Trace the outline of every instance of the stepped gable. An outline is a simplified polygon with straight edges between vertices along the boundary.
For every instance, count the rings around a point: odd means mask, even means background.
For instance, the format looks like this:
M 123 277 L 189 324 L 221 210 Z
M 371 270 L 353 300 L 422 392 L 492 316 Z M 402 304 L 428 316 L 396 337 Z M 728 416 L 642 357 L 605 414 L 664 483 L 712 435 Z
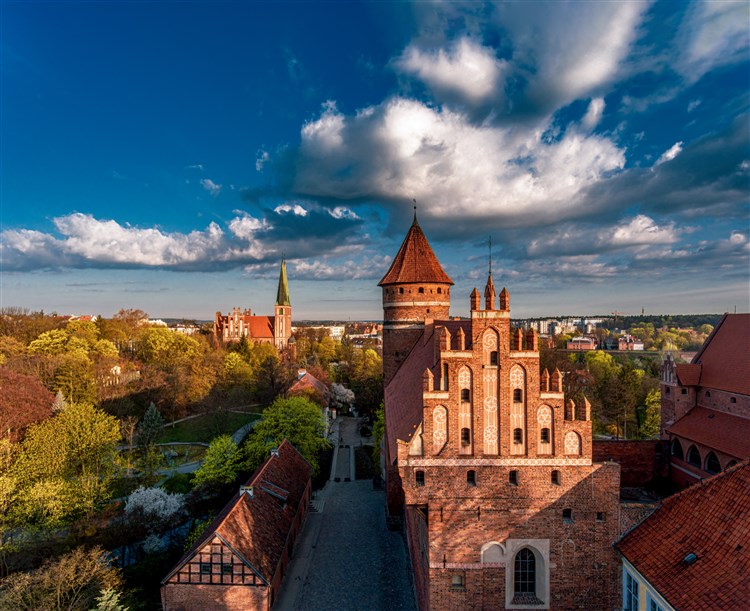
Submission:
M 688 488 L 664 501 L 660 508 L 615 545 L 623 555 L 638 571 L 673 607 L 684 611 L 747 608 L 750 573 L 750 555 L 747 550 L 750 537 L 750 463 L 745 462 Z M 694 554 L 698 557 L 691 563 L 688 554 Z
M 711 388 L 750 396 L 750 314 L 726 314 L 719 322 L 713 332 L 699 352 L 693 357 L 692 364 L 700 364 L 700 385 L 705 388 Z
M 414 220 L 397 254 L 388 271 L 378 284 L 380 286 L 403 283 L 440 283 L 453 285 L 453 282 L 443 269 L 431 247 L 418 222 L 415 214 Z

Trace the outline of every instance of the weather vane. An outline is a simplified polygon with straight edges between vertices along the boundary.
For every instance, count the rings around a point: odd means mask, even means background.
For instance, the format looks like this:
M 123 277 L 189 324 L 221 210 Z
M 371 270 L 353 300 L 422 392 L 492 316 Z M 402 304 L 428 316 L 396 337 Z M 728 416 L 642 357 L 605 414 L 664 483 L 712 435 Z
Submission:
M 489 237 L 488 247 L 489 249 L 489 274 L 491 277 L 492 265 L 492 260 L 491 239 L 491 234 Z

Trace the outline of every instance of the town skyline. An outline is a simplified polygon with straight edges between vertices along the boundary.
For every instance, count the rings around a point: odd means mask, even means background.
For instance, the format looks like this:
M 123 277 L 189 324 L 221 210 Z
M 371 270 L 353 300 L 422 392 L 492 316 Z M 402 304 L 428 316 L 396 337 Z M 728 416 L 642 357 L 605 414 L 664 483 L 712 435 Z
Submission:
M 382 317 L 380 281 L 412 220 L 414 198 L 420 224 L 453 282 L 451 315 L 467 316 L 471 289 L 483 287 L 488 268 L 487 240 L 491 237 L 495 286 L 509 288 L 514 315 L 522 318 L 619 312 L 662 314 L 744 312 L 750 311 L 750 241 L 748 237 L 750 63 L 747 3 L 534 3 L 535 11 L 516 3 L 198 4 L 185 5 L 128 3 L 2 3 L 2 90 L 0 186 L 0 307 L 110 316 L 122 308 L 142 309 L 155 318 L 210 319 L 237 306 L 272 314 L 279 261 L 286 256 L 295 320 L 378 320 Z

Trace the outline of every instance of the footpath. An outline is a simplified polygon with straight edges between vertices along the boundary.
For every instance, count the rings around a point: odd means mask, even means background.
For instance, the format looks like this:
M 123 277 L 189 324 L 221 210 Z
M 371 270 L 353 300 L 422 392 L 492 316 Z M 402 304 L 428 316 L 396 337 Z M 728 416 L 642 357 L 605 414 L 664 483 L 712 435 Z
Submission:
M 401 533 L 387 530 L 385 522 L 385 499 L 383 490 L 374 490 L 371 479 L 355 480 L 354 448 L 362 443 L 355 418 L 342 417 L 334 424 L 332 440 L 337 446 L 332 463 L 330 479 L 324 488 L 316 493 L 282 584 L 280 594 L 273 607 L 273 611 L 416 611 L 410 567 Z

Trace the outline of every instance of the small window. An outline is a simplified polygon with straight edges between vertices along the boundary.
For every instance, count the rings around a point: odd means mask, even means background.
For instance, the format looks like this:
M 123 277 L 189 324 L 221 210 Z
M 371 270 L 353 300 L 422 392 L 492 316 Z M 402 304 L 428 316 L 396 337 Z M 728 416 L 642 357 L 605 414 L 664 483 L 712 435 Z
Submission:
M 415 472 L 415 480 L 416 486 L 420 486 L 420 487 L 425 485 L 425 476 L 424 471 L 419 470 Z
M 596 517 L 596 521 L 599 522 L 605 522 L 606 520 L 606 513 L 604 512 L 597 512 Z
M 490 354 L 490 365 L 494 366 L 498 365 L 498 352 L 496 351 L 491 351 Z
M 470 486 L 476 486 L 476 475 L 474 470 L 469 470 L 467 473 L 467 484 Z
M 572 523 L 573 521 L 573 517 L 572 510 L 571 508 L 567 508 L 563 510 L 563 522 L 568 523 Z
M 461 389 L 461 401 L 464 402 L 470 402 L 470 389 L 466 388 L 467 389 Z
M 466 427 L 465 427 L 461 429 L 461 445 L 466 446 L 470 445 L 470 429 Z
M 719 461 L 714 452 L 709 452 L 706 458 L 705 462 L 705 466 L 704 470 L 711 474 L 718 474 L 721 470 L 721 466 Z
M 555 485 L 560 485 L 560 474 L 559 470 L 553 470 L 551 474 L 551 483 Z
M 684 460 L 684 455 L 682 447 L 680 441 L 676 438 L 672 440 L 671 449 L 671 455 L 680 460 Z
M 439 286 L 437 289 L 437 294 L 442 294 L 442 290 Z
M 518 470 L 511 470 L 509 473 L 509 483 L 512 485 L 517 486 L 519 482 Z
M 681 390 L 681 394 L 684 395 L 688 394 L 687 393 L 687 389 L 686 388 L 682 388 Z
M 211 564 L 208 562 L 201 562 L 200 565 L 200 574 L 204 575 L 209 574 L 211 574 Z
M 513 440 L 514 444 L 522 444 L 523 442 L 523 432 L 521 428 L 515 428 L 513 431 Z
M 464 590 L 465 588 L 464 583 L 464 579 L 463 575 L 453 575 L 451 579 L 451 590 Z
M 418 292 L 418 293 L 423 294 L 424 294 L 424 289 L 423 287 L 419 287 Z
M 513 400 L 515 403 L 519 403 L 523 401 L 523 396 L 522 389 L 513 389 Z
M 233 573 L 233 565 L 230 563 L 222 563 L 221 567 L 221 571 L 222 575 L 232 575 Z
M 443 387 L 442 390 L 449 390 L 449 367 L 447 363 L 443 363 L 442 378 L 441 382 Z
M 695 445 L 691 445 L 688 451 L 687 456 L 687 462 L 690 464 L 699 468 L 701 467 L 701 459 L 700 454 Z
M 670 389 L 669 387 L 665 387 L 665 394 L 670 394 Z
M 550 443 L 550 429 L 545 427 L 541 429 L 540 436 L 541 443 L 547 444 Z
M 404 289 L 405 288 L 401 287 L 399 289 L 399 294 L 403 294 L 404 293 Z
M 706 391 L 705 395 L 708 399 L 709 398 L 711 397 L 711 393 L 710 391 Z
M 730 403 L 734 403 L 733 404 L 737 402 L 736 397 L 731 397 L 730 399 Z

